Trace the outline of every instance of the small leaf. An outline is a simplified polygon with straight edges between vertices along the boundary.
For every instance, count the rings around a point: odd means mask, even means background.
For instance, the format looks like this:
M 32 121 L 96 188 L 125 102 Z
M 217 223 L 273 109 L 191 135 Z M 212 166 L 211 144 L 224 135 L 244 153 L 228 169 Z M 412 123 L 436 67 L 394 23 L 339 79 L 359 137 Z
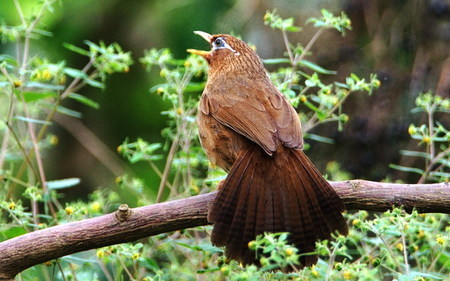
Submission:
M 75 93 L 70 93 L 68 97 L 86 105 L 93 108 L 98 109 L 99 109 L 100 106 L 99 103 L 96 102 L 89 98 L 79 94 Z
M 62 106 L 61 105 L 57 107 L 57 112 L 61 113 L 62 114 L 78 118 L 81 118 L 82 116 L 82 114 L 81 113 L 70 109 Z
M 319 135 L 313 134 L 307 133 L 309 134 L 305 134 L 305 138 L 313 140 L 324 143 L 333 144 L 334 144 L 334 140 L 330 138 L 324 137 Z
M 9 85 L 10 85 L 10 83 L 5 81 L 0 81 L 0 88 L 5 87 Z
M 77 69 L 66 67 L 68 68 L 64 68 L 64 73 L 71 77 L 75 78 L 86 79 L 87 77 L 87 75 L 83 72 Z
M 407 156 L 420 157 L 428 159 L 430 158 L 430 156 L 429 154 L 425 152 L 413 151 L 406 150 L 402 150 L 401 149 L 400 154 Z
M 5 62 L 10 65 L 14 66 L 18 66 L 17 60 L 12 56 L 5 54 L 1 54 L 0 57 L 0 62 Z
M 100 88 L 100 89 L 104 89 L 105 87 L 106 86 L 102 83 L 98 81 L 88 78 L 84 80 L 86 81 L 85 82 L 89 85 L 93 87 Z
M 6 229 L 8 230 L 3 230 L 0 232 L 2 237 L 2 240 L 0 240 L 1 242 L 4 238 L 5 240 L 9 239 L 25 234 L 27 231 L 22 227 L 20 227 L 16 226 L 18 227 L 13 227 Z
M 272 59 L 264 59 L 263 62 L 265 64 L 277 64 L 286 63 L 290 64 L 292 62 L 287 58 L 274 58 Z
M 40 124 L 51 125 L 52 123 L 48 121 L 41 120 L 30 118 L 29 118 L 22 116 L 14 116 L 13 120 L 14 119 L 30 123 Z
M 302 30 L 302 28 L 301 27 L 293 26 L 287 26 L 285 29 L 286 31 L 291 32 L 298 32 Z
M 316 72 L 323 74 L 334 74 L 338 73 L 336 71 L 328 70 L 310 61 L 306 60 L 302 60 L 297 63 L 300 65 L 306 67 Z
M 23 92 L 21 93 L 26 103 L 31 102 L 50 97 L 54 97 L 58 96 L 58 94 L 54 92 Z
M 22 87 L 27 88 L 34 88 L 50 90 L 64 90 L 64 86 L 51 84 L 44 83 L 38 82 L 25 82 Z
M 89 56 L 89 51 L 83 49 L 69 43 L 63 43 L 63 46 L 71 51 L 72 51 L 81 55 L 85 56 Z
M 53 190 L 58 189 L 63 189 L 71 187 L 79 184 L 80 183 L 80 179 L 78 178 L 67 178 L 67 179 L 48 181 L 47 180 L 47 185 L 49 189 Z
M 418 168 L 408 167 L 398 165 L 394 164 L 390 164 L 389 167 L 394 169 L 406 172 L 410 172 L 415 173 L 422 175 L 424 172 L 424 171 Z
M 198 92 L 203 90 L 206 84 L 205 82 L 197 83 L 193 82 L 189 82 L 185 89 L 185 92 Z

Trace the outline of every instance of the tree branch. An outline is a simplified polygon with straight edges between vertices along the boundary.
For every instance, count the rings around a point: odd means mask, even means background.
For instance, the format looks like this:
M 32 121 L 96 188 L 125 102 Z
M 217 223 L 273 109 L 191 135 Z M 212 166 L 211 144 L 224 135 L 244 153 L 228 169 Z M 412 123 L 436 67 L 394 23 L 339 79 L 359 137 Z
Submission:
M 13 280 L 14 276 L 27 268 L 40 263 L 70 254 L 115 244 L 133 241 L 145 237 L 192 227 L 207 225 L 207 214 L 208 206 L 216 196 L 216 192 L 191 197 L 132 209 L 123 204 L 116 212 L 102 216 L 56 226 L 26 234 L 0 243 L 0 280 Z M 450 183 L 426 184 L 402 184 L 382 183 L 359 180 L 352 181 L 331 182 L 332 186 L 345 203 L 349 210 L 385 211 L 394 206 L 403 206 L 407 212 L 415 208 L 422 212 L 435 212 L 450 213 Z

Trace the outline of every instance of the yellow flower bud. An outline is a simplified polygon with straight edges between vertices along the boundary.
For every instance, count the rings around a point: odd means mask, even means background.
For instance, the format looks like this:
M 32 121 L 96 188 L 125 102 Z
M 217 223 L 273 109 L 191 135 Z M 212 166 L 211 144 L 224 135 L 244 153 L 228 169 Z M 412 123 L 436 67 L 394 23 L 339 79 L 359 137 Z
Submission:
M 300 101 L 303 103 L 305 103 L 307 100 L 306 96 L 302 96 L 304 95 L 300 96 Z
M 445 238 L 443 236 L 439 236 L 436 238 L 436 242 L 441 245 L 443 245 L 445 242 Z
M 105 254 L 104 250 L 97 250 L 96 254 L 98 258 L 103 258 Z
M 352 277 L 352 275 L 350 271 L 347 270 L 343 272 L 343 278 L 346 280 L 350 280 Z
M 401 244 L 400 242 L 395 245 L 395 246 L 399 251 L 403 251 L 404 250 L 404 246 L 402 242 Z
M 91 208 L 94 212 L 99 212 L 101 209 L 101 204 L 98 202 L 96 201 L 92 203 Z
M 42 76 L 44 80 L 50 80 L 52 77 L 52 75 L 50 71 L 46 69 L 45 68 L 42 72 Z
M 65 211 L 67 215 L 72 215 L 74 211 L 74 208 L 69 206 L 65 208 Z
M 19 80 L 17 80 L 13 82 L 15 88 L 17 88 L 21 86 L 22 86 L 22 82 Z
M 285 254 L 288 256 L 290 256 L 294 254 L 294 250 L 292 248 L 288 248 L 285 250 Z

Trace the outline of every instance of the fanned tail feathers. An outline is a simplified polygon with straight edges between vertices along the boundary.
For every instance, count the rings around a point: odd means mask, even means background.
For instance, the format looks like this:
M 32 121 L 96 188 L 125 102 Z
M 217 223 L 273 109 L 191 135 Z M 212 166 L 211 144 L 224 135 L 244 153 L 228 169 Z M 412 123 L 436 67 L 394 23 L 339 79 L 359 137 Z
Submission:
M 211 238 L 214 245 L 226 247 L 225 253 L 227 257 L 240 261 L 245 264 L 256 263 L 255 252 L 248 249 L 248 243 L 264 232 L 290 232 L 289 241 L 297 247 L 301 253 L 311 252 L 315 251 L 315 241 L 331 238 L 331 233 L 338 231 L 343 234 L 348 234 L 347 225 L 341 213 L 345 208 L 343 203 L 329 184 L 301 150 L 287 148 L 280 146 L 279 150 L 272 156 L 268 156 L 258 147 L 250 148 L 244 151 L 237 159 L 218 193 L 208 213 L 208 221 L 215 224 Z M 308 255 L 300 257 L 301 266 L 309 266 L 317 262 L 317 255 Z

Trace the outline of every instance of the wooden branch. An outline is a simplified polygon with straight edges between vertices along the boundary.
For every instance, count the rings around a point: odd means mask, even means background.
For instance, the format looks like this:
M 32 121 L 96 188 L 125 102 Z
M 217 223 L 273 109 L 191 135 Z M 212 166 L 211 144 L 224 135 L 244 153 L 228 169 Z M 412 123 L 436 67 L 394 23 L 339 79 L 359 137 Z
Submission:
M 115 244 L 133 241 L 152 235 L 209 224 L 206 219 L 208 207 L 215 197 L 216 192 L 132 209 L 123 204 L 115 213 L 56 226 L 29 233 L 0 243 L 0 280 L 13 280 L 14 276 L 27 268 L 40 263 L 70 254 Z M 410 185 L 404 184 L 381 183 L 359 180 L 330 183 L 343 200 L 349 210 L 385 211 L 394 206 L 404 206 L 405 210 L 409 211 L 415 208 L 422 212 L 435 212 L 450 213 L 450 183 Z

